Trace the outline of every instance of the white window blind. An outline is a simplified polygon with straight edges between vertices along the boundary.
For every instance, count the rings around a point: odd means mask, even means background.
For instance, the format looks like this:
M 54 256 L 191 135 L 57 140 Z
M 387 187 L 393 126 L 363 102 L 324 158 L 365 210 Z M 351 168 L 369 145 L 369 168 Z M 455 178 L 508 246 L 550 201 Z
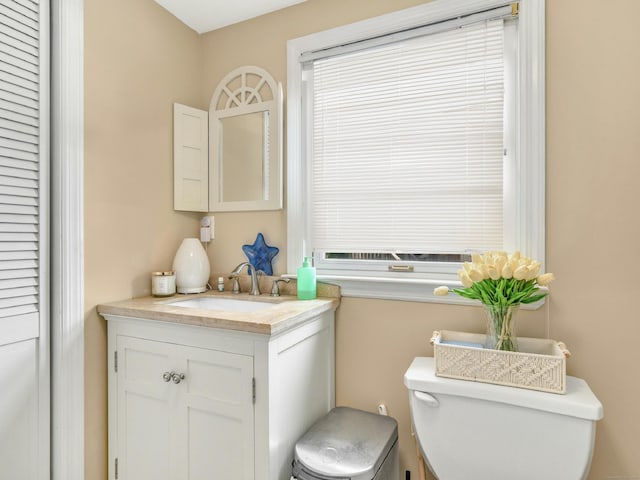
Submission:
M 0 7 L 0 323 L 10 318 L 27 321 L 38 319 L 38 277 L 39 219 L 39 120 L 40 116 L 39 97 L 39 20 L 38 3 L 30 0 L 3 1 Z
M 341 55 L 315 60 L 312 67 L 312 110 L 310 186 L 311 244 L 313 251 L 444 253 L 499 249 L 503 247 L 504 54 L 503 20 L 491 20 L 461 28 Z

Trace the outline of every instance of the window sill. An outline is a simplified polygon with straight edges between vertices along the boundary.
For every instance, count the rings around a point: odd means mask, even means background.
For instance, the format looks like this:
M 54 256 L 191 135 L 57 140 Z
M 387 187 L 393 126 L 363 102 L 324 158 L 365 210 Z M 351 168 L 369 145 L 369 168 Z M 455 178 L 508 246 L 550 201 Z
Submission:
M 339 285 L 342 297 L 352 297 L 404 301 L 465 305 L 480 305 L 477 301 L 466 299 L 454 293 L 444 296 L 436 296 L 432 291 L 439 286 L 446 286 L 450 289 L 463 287 L 459 281 L 446 280 L 402 279 L 391 278 L 335 275 L 318 275 L 318 281 Z M 545 298 L 532 304 L 522 305 L 521 309 L 536 310 L 545 304 Z M 287 275 L 287 276 L 295 279 L 295 275 Z

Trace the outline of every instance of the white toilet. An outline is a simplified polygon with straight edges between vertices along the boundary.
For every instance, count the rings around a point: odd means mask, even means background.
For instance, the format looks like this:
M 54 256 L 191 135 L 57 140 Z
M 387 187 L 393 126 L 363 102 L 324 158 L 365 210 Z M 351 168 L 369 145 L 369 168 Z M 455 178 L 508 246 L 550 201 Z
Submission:
M 441 480 L 577 480 L 586 478 L 589 470 L 595 437 L 595 422 L 603 417 L 603 408 L 584 380 L 567 376 L 567 394 L 556 394 L 490 384 L 436 377 L 433 358 L 416 357 L 404 376 L 404 382 L 409 391 L 411 413 L 414 430 L 424 456 L 432 473 Z

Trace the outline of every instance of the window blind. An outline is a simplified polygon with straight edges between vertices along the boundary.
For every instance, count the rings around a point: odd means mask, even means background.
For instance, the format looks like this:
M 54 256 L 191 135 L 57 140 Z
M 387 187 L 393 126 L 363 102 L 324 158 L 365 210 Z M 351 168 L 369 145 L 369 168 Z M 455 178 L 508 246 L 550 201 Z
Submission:
M 443 32 L 346 54 L 315 60 L 312 67 L 311 191 L 310 202 L 312 248 L 316 251 L 385 251 L 421 253 L 445 253 L 499 249 L 503 244 L 503 125 L 504 81 L 503 20 L 491 20 Z
M 30 0 L 16 0 L 1 3 L 0 8 L 0 320 L 10 317 L 38 318 L 38 310 L 39 180 L 39 119 L 40 115 L 39 98 L 39 20 L 38 3 Z

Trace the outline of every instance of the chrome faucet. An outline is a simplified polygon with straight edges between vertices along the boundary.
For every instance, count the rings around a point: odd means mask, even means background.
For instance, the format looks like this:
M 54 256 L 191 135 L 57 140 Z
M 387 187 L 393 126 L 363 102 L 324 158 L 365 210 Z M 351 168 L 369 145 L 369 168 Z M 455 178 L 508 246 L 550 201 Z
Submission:
M 276 297 L 280 296 L 280 291 L 278 283 L 281 282 L 289 283 L 290 282 L 290 278 L 281 278 L 273 280 L 272 286 L 271 295 Z
M 245 266 L 248 270 L 251 276 L 251 288 L 250 295 L 259 295 L 261 294 L 259 286 L 258 271 L 256 271 L 255 267 L 248 262 L 243 262 L 234 268 L 234 270 L 230 273 L 233 275 L 238 275 Z

